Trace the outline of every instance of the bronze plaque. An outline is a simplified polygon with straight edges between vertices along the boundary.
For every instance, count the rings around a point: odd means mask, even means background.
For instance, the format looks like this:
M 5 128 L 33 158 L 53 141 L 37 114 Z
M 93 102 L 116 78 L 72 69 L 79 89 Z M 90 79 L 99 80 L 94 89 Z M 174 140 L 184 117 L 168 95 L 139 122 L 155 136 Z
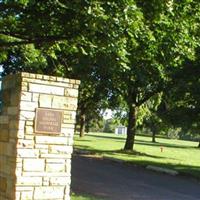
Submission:
M 50 109 L 38 108 L 36 110 L 35 127 L 35 132 L 38 133 L 54 134 L 58 134 L 61 133 L 61 126 L 63 118 L 63 111 L 59 110 Z

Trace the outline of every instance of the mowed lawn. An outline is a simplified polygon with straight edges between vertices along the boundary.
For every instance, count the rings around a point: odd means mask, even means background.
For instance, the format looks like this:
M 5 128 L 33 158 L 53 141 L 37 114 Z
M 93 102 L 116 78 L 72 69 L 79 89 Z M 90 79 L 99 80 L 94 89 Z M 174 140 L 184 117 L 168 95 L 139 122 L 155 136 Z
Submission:
M 80 139 L 78 135 L 75 135 L 75 148 L 89 151 L 98 155 L 102 156 L 115 158 L 119 159 L 135 164 L 144 166 L 151 165 L 163 167 L 176 170 L 185 175 L 191 175 L 200 178 L 200 148 L 197 148 L 198 143 L 189 141 L 177 140 L 172 139 L 158 138 L 156 143 L 151 143 L 151 137 L 145 136 L 136 136 L 136 140 L 133 152 L 127 152 L 123 151 L 123 147 L 125 143 L 125 136 L 119 136 L 114 134 L 108 133 L 90 133 Z M 161 148 L 163 149 L 161 152 Z
M 96 197 L 86 195 L 74 194 L 74 192 L 71 196 L 71 200 L 102 200 L 104 199 L 100 199 Z

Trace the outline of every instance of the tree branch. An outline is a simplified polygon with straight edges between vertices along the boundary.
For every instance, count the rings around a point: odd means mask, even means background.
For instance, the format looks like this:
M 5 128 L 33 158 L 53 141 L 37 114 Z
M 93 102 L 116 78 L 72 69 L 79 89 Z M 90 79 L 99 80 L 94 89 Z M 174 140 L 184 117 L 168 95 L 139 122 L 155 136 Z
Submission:
M 136 104 L 138 106 L 140 106 L 148 100 L 153 96 L 158 93 L 161 92 L 161 89 L 157 89 L 159 90 L 152 91 L 146 94 L 143 99 L 139 100 L 138 101 Z
M 18 11 L 24 11 L 24 10 L 23 6 L 18 3 L 13 3 L 15 2 L 11 3 L 5 3 L 7 4 L 3 3 L 0 3 L 0 11 L 5 11 L 9 9 L 10 9 Z
M 14 46 L 20 45 L 33 44 L 38 44 L 49 43 L 59 41 L 67 40 L 70 38 L 67 36 L 47 36 L 45 37 L 41 37 L 30 39 L 25 39 L 25 38 L 20 41 L 6 42 L 4 42 L 0 41 L 0 47 L 4 48 L 8 48 Z
M 6 31 L 0 31 L 0 34 L 3 35 L 13 37 L 17 39 L 28 40 L 29 38 L 28 37 L 24 35 L 23 37 L 23 35 L 19 33 L 15 33 Z

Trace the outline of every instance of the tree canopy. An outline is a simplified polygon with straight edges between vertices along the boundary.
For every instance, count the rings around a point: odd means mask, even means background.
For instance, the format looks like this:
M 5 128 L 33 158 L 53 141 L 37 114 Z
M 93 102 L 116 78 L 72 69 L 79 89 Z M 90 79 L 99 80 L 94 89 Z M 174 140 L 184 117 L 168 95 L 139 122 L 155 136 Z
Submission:
M 193 1 L 184 1 L 180 2 L 176 1 L 160 1 L 160 4 L 156 5 L 154 1 L 142 1 L 142 3 L 138 1 L 136 5 L 140 16 L 138 31 L 129 26 L 129 34 L 126 38 L 124 52 L 125 50 L 125 65 L 122 67 L 117 66 L 115 72 L 113 74 L 114 90 L 118 99 L 120 94 L 125 103 L 119 104 L 120 108 L 123 105 L 128 109 L 129 115 L 127 140 L 124 149 L 133 149 L 138 109 L 140 109 L 142 105 L 155 95 L 169 87 L 173 75 L 178 68 L 180 68 L 186 59 L 195 59 L 199 38 L 198 34 L 199 20 L 199 6 L 197 2 Z M 131 29 L 133 34 L 131 36 Z
M 200 64 L 199 60 L 194 61 L 186 60 L 184 64 L 178 69 L 176 71 L 173 75 L 172 81 L 170 85 L 174 85 L 167 91 L 166 91 L 164 96 L 163 101 L 160 106 L 160 111 L 161 109 L 160 115 L 163 120 L 168 124 L 172 125 L 174 127 L 178 127 L 182 129 L 182 138 L 188 134 L 190 135 L 190 138 L 196 139 L 200 141 L 199 129 L 200 125 L 199 120 L 200 122 L 200 90 L 199 86 L 200 76 Z M 198 58 L 200 55 L 198 49 L 197 51 Z
M 168 88 L 173 79 L 173 75 L 183 64 L 187 60 L 195 60 L 197 55 L 196 50 L 199 44 L 200 6 L 198 0 L 165 0 L 157 1 L 153 0 L 145 1 L 134 0 L 102 1 L 74 0 L 73 3 L 69 0 L 48 0 L 44 1 L 34 0 L 22 0 L 18 1 L 8 0 L 1 0 L 0 5 L 0 49 L 1 53 L 0 60 L 7 73 L 20 70 L 39 71 L 46 73 L 77 78 L 82 80 L 79 105 L 97 110 L 97 105 L 101 106 L 107 104 L 104 102 L 109 101 L 114 108 L 122 108 L 128 110 L 128 131 L 126 143 L 124 149 L 132 150 L 134 143 L 136 125 L 138 118 L 139 109 L 154 96 Z

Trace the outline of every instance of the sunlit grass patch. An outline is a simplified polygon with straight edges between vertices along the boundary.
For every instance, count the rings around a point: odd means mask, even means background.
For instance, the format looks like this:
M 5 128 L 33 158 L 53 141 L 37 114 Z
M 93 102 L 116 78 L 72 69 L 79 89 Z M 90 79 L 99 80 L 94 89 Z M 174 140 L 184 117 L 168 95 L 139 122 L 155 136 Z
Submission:
M 93 196 L 87 195 L 78 194 L 72 193 L 71 198 L 71 200 L 104 200 Z

